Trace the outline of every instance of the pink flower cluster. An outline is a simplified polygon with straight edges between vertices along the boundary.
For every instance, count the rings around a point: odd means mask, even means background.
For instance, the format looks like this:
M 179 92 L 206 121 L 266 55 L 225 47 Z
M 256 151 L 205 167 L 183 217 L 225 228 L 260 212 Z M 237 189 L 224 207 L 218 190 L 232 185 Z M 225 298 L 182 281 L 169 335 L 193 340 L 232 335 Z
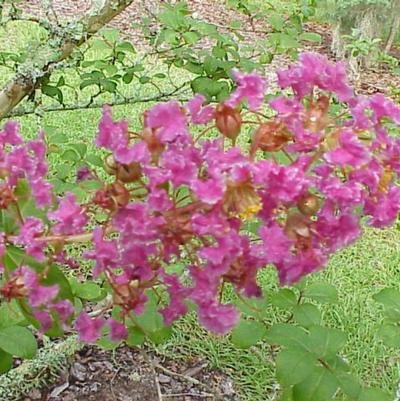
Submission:
M 47 169 L 44 160 L 43 135 L 36 141 L 24 145 L 13 123 L 9 123 L 1 134 L 1 169 L 4 179 L 1 185 L 0 208 L 7 209 L 19 200 L 13 194 L 19 178 L 27 178 L 38 206 L 51 205 L 45 222 L 27 215 L 16 236 L 4 235 L 3 243 L 23 246 L 26 253 L 45 263 L 49 260 L 49 242 L 62 246 L 65 240 L 84 235 L 90 216 L 87 209 L 105 211 L 109 217 L 105 223 L 99 224 L 88 235 L 93 242 L 93 250 L 85 252 L 84 257 L 94 261 L 93 276 L 107 281 L 121 314 L 107 321 L 104 316 L 93 318 L 83 311 L 75 322 L 82 341 L 95 341 L 107 327 L 113 340 L 127 338 L 125 323 L 132 315 L 144 313 L 149 291 L 167 290 L 169 302 L 160 304 L 159 310 L 168 326 L 188 311 L 188 301 L 195 302 L 200 323 L 208 329 L 221 334 L 227 333 L 237 322 L 239 314 L 234 306 L 220 303 L 220 292 L 224 283 L 230 283 L 240 295 L 253 298 L 263 295 L 256 278 L 258 271 L 272 264 L 277 269 L 281 284 L 290 284 L 323 267 L 332 253 L 354 242 L 361 234 L 360 218 L 366 217 L 369 225 L 382 228 L 395 222 L 400 209 L 400 189 L 396 183 L 400 174 L 400 140 L 390 135 L 390 129 L 400 127 L 400 107 L 379 94 L 369 98 L 355 95 L 347 82 L 344 64 L 333 64 L 318 54 L 304 53 L 298 63 L 279 73 L 279 82 L 282 88 L 292 88 L 294 96 L 281 96 L 271 101 L 269 106 L 277 113 L 269 120 L 259 110 L 264 101 L 267 81 L 255 72 L 246 74 L 234 71 L 237 88 L 226 101 L 216 106 L 204 105 L 205 98 L 198 94 L 182 107 L 176 100 L 157 105 L 145 113 L 143 130 L 138 133 L 129 131 L 128 121 L 113 122 L 110 108 L 105 105 L 95 144 L 112 152 L 106 159 L 106 171 L 115 178 L 105 183 L 84 206 L 78 204 L 73 194 L 66 194 L 56 206 L 44 179 Z M 9 297 L 26 295 L 44 327 L 49 327 L 44 314 L 49 307 L 53 312 L 62 301 L 53 286 L 44 291 L 39 278 L 27 279 L 26 267 L 20 267 L 6 282 Z M 245 124 L 255 125 L 250 150 L 232 146 Z M 347 115 L 338 119 L 328 112 L 332 95 L 346 103 Z M 178 263 L 185 264 L 189 281 L 169 272 L 168 265 Z M 250 234 L 245 228 L 250 219 L 260 223 L 257 235 Z M 190 132 L 190 124 L 205 125 L 203 133 L 194 138 Z M 79 174 L 80 180 L 99 179 L 87 169 Z M 240 107 L 245 102 L 249 107 L 245 121 Z M 219 135 L 203 139 L 213 126 Z M 276 157 L 277 153 L 288 161 L 280 164 Z M 70 310 L 66 307 L 62 317 L 70 318 Z M 5 144 L 11 145 L 12 150 L 7 154 Z

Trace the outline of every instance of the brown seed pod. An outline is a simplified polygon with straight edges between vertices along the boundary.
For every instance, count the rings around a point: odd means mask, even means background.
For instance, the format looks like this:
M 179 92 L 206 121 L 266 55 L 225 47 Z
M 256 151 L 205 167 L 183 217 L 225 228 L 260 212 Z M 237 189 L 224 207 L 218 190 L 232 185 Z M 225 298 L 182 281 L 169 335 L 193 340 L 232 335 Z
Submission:
M 132 163 L 128 165 L 122 164 L 117 164 L 117 171 L 116 175 L 119 180 L 125 183 L 129 183 L 137 181 L 140 177 L 142 172 L 140 164 L 136 162 Z
M 300 238 L 307 238 L 311 237 L 310 225 L 311 221 L 304 216 L 299 213 L 292 213 L 287 216 L 286 223 L 284 229 L 285 232 L 288 237 L 293 240 L 297 240 Z
M 309 193 L 304 196 L 298 201 L 297 206 L 299 210 L 303 215 L 307 216 L 311 216 L 315 214 L 320 208 L 320 200 L 316 195 L 312 194 Z
M 260 149 L 267 152 L 275 152 L 281 150 L 288 142 L 292 137 L 290 133 L 282 122 L 278 120 L 267 122 L 260 125 L 257 129 L 254 134 L 251 151 L 251 154 L 255 154 L 256 150 Z
M 103 163 L 105 171 L 110 175 L 115 175 L 117 171 L 117 164 L 113 156 L 113 155 L 109 154 L 111 155 L 106 156 Z
M 238 110 L 226 105 L 222 103 L 217 106 L 215 114 L 215 118 L 216 126 L 221 133 L 226 137 L 230 139 L 234 142 L 238 136 L 240 132 L 242 124 L 242 121 L 240 113 Z
M 122 183 L 118 181 L 114 182 L 114 183 L 107 185 L 103 188 L 97 191 L 94 198 L 94 203 L 105 209 L 108 209 L 113 211 L 128 204 L 130 199 L 130 196 L 128 191 Z
M 322 131 L 328 126 L 329 122 L 329 117 L 328 113 L 329 105 L 329 97 L 322 94 L 317 101 L 312 103 L 308 109 L 305 114 L 305 120 L 304 124 L 305 128 L 306 128 L 312 132 L 317 133 Z

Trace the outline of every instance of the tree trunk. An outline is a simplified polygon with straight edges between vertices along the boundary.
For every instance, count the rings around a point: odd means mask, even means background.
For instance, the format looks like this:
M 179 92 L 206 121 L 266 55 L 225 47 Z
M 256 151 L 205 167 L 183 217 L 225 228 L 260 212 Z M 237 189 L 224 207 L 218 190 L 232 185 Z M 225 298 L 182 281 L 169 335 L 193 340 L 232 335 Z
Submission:
M 80 46 L 132 3 L 134 0 L 96 0 L 95 5 L 87 14 L 79 20 L 69 23 L 63 36 L 59 38 L 59 44 L 57 48 L 46 45 L 38 49 L 32 57 L 23 64 L 18 67 L 18 73 L 5 86 L 0 92 L 0 120 L 7 116 L 10 111 L 27 96 L 31 94 L 40 84 L 41 78 L 52 71 L 55 66 L 67 58 L 72 54 L 73 50 Z
M 400 0 L 394 0 L 392 10 L 393 15 L 389 33 L 385 46 L 385 53 L 389 53 L 393 45 L 395 39 L 400 27 Z
M 342 30 L 342 24 L 340 20 L 334 24 L 332 32 L 332 36 L 331 49 L 337 58 L 342 59 L 343 59 L 345 55 L 344 42 L 342 38 L 343 33 Z

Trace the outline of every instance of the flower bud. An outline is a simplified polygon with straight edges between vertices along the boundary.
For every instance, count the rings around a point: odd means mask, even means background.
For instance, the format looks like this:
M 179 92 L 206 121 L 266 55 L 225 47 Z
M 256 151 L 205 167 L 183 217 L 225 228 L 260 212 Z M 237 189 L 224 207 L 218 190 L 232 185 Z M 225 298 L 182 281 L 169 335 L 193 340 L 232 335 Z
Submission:
M 117 165 L 113 155 L 109 154 L 111 155 L 106 156 L 106 157 L 104 160 L 104 168 L 106 172 L 110 175 L 115 175 L 117 170 Z
M 116 162 L 113 155 L 108 155 L 104 161 L 104 168 L 107 173 L 111 175 L 115 175 L 119 181 L 126 183 L 134 182 L 138 180 L 142 173 L 140 164 L 136 162 L 133 162 L 129 164 L 124 164 Z
M 117 164 L 117 171 L 116 175 L 118 179 L 119 180 L 125 183 L 129 183 L 137 181 L 140 177 L 142 172 L 140 164 L 136 162 L 133 162 L 128 165 L 122 164 Z
M 309 224 L 310 222 L 307 218 L 302 215 L 298 213 L 292 213 L 287 216 L 287 218 L 284 230 L 286 234 L 289 238 L 293 240 L 298 240 L 300 236 L 300 238 L 309 238 L 311 235 Z
M 278 151 L 284 147 L 291 138 L 291 135 L 284 124 L 278 120 L 276 120 L 261 124 L 257 129 L 254 134 L 251 150 L 251 154 L 254 155 L 257 149 L 260 149 L 267 152 L 274 152 Z
M 7 209 L 9 205 L 15 201 L 14 195 L 12 191 L 9 187 L 5 185 L 1 185 L 0 188 L 0 209 Z
M 158 139 L 154 130 L 150 128 L 146 128 L 143 130 L 142 137 L 145 142 L 146 142 L 148 149 L 152 156 L 152 162 L 157 163 L 165 147 Z
M 130 196 L 128 191 L 122 183 L 118 181 L 108 185 L 104 188 L 97 191 L 94 198 L 94 203 L 104 208 L 104 209 L 115 210 L 128 204 L 130 199 Z
M 219 131 L 226 137 L 231 139 L 234 143 L 240 132 L 242 123 L 241 115 L 239 111 L 222 103 L 217 106 L 215 114 L 215 119 L 216 125 Z
M 315 195 L 309 193 L 304 196 L 298 201 L 297 206 L 299 210 L 303 215 L 307 216 L 311 216 L 315 214 L 320 208 L 320 202 L 319 198 Z
M 311 103 L 310 108 L 306 111 L 305 118 L 304 126 L 313 133 L 317 133 L 321 131 L 326 128 L 329 123 L 329 117 L 328 113 L 329 105 L 329 97 L 324 95 L 320 96 L 316 102 Z

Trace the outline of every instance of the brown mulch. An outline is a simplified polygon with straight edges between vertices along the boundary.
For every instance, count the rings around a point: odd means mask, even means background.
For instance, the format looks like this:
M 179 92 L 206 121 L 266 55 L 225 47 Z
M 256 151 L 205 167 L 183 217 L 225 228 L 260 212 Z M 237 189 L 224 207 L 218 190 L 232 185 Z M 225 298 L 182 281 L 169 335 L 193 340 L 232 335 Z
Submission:
M 88 346 L 76 354 L 69 367 L 67 367 L 56 384 L 42 389 L 34 389 L 20 401 L 188 401 L 238 401 L 232 380 L 218 370 L 209 367 L 207 361 L 198 358 L 194 358 L 184 361 L 175 361 L 160 357 L 149 351 L 141 351 L 124 345 L 113 351 L 105 351 L 93 346 Z

